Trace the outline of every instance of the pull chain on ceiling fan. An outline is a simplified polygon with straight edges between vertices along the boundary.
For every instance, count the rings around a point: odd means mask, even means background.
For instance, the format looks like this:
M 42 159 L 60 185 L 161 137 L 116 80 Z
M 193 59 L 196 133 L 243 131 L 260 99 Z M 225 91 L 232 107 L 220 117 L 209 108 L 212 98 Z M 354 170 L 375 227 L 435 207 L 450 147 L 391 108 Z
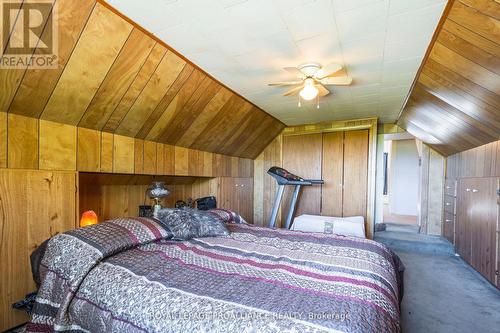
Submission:
M 307 101 L 317 98 L 317 108 L 319 108 L 319 98 L 330 94 L 330 91 L 324 86 L 333 85 L 350 85 L 352 82 L 352 78 L 345 75 L 345 73 L 340 65 L 333 63 L 327 65 L 323 67 L 319 64 L 315 63 L 307 63 L 297 66 L 299 67 L 286 67 L 283 69 L 295 76 L 300 80 L 273 83 L 267 84 L 270 86 L 297 86 L 284 93 L 283 96 L 291 96 L 298 95 L 299 100 L 298 105 L 300 108 L 301 104 L 301 98 Z

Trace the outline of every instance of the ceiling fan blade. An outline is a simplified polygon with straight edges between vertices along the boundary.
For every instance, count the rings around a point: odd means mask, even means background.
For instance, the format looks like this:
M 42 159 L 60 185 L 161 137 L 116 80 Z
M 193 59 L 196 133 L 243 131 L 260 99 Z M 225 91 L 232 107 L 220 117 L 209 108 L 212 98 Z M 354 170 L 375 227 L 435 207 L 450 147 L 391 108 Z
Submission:
M 328 77 L 341 77 L 348 76 L 347 72 L 346 72 L 345 68 L 342 68 L 342 69 L 332 74 L 328 75 Z
M 330 94 L 330 91 L 325 87 L 321 84 L 317 84 L 315 85 L 319 92 L 318 95 L 320 97 L 326 96 L 326 95 Z
M 283 82 L 269 83 L 268 86 L 283 86 L 296 85 L 301 84 L 304 82 L 301 80 L 297 80 L 299 81 L 289 81 Z
M 303 78 L 306 76 L 296 67 L 284 67 L 283 69 L 293 75 L 297 77 L 298 78 Z
M 345 76 L 343 77 L 327 77 L 320 80 L 321 83 L 325 85 L 350 85 L 352 82 L 352 78 L 350 77 Z
M 342 69 L 342 66 L 338 64 L 334 63 L 331 63 L 321 68 L 314 76 L 319 79 L 330 76 L 331 75 L 337 72 Z
M 296 87 L 290 90 L 289 90 L 282 95 L 285 96 L 297 95 L 303 87 L 304 86 L 298 86 L 300 87 Z

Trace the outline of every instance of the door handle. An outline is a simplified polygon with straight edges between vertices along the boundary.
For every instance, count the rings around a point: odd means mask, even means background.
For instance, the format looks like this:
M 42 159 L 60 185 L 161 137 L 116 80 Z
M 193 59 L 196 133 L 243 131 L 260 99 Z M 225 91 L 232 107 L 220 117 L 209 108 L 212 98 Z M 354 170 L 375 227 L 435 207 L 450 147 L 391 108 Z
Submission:
M 466 188 L 466 192 L 471 192 L 471 189 L 470 188 Z
M 474 193 L 477 193 L 479 191 L 476 189 L 472 189 L 473 194 Z
M 446 206 L 450 206 L 452 204 L 448 202 L 445 203 Z

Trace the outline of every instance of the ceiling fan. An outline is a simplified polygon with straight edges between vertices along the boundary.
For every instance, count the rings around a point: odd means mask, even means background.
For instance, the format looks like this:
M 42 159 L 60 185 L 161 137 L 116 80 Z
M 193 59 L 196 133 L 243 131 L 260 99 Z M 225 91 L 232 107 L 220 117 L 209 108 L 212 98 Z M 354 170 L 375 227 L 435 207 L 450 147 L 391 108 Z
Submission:
M 347 76 L 341 65 L 333 63 L 327 65 L 323 67 L 317 63 L 307 63 L 294 67 L 286 67 L 283 69 L 295 76 L 300 80 L 271 83 L 267 85 L 272 86 L 297 86 L 284 93 L 283 96 L 290 96 L 299 95 L 299 108 L 300 106 L 300 98 L 308 101 L 318 97 L 318 98 L 330 94 L 330 91 L 324 86 L 333 85 L 350 85 L 352 82 L 352 78 Z M 319 109 L 319 99 L 317 106 Z

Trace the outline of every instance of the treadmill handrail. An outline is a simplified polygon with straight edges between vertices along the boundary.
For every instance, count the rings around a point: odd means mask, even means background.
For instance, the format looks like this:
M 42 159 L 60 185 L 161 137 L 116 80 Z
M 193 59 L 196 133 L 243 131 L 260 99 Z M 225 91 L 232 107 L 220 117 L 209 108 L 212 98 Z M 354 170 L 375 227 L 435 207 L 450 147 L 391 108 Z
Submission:
M 324 184 L 324 180 L 320 179 L 306 179 L 306 181 L 311 182 L 313 184 Z
M 314 184 L 310 181 L 308 180 L 305 180 L 301 181 L 288 181 L 282 185 L 303 185 L 308 186 Z

